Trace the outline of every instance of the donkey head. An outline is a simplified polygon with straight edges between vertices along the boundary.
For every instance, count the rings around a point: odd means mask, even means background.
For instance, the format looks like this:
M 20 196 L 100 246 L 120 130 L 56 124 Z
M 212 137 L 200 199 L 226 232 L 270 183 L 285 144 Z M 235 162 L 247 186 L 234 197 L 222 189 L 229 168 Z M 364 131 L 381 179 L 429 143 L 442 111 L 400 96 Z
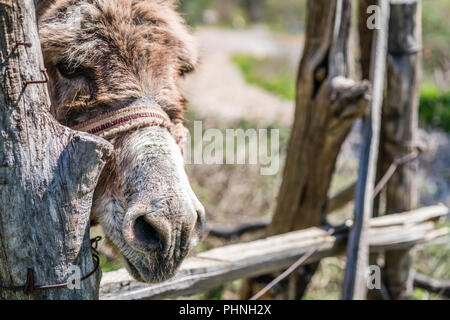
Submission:
M 175 10 L 172 1 L 154 0 L 37 0 L 40 34 L 45 63 L 50 78 L 49 85 L 53 114 L 62 124 L 75 128 L 122 111 L 150 107 L 166 117 L 171 124 L 145 125 L 131 126 L 129 130 L 116 130 L 114 134 L 107 137 L 114 147 L 113 155 L 104 168 L 95 191 L 92 209 L 92 221 L 100 223 L 104 230 L 107 241 L 122 260 L 132 276 L 141 281 L 150 282 L 161 281 L 171 276 L 192 247 L 198 243 L 204 226 L 204 210 L 190 187 L 183 165 L 183 159 L 180 149 L 168 128 L 181 123 L 184 110 L 184 101 L 177 89 L 177 78 L 193 70 L 197 57 L 193 41 Z M 139 118 L 139 114 L 133 113 L 130 119 Z

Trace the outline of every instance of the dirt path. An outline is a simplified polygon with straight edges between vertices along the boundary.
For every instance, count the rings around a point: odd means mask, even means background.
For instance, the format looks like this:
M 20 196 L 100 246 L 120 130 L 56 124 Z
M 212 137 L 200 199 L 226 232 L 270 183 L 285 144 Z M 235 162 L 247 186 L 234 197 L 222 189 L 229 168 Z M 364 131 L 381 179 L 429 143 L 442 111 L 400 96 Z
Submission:
M 266 31 L 256 29 L 239 31 L 220 29 L 198 29 L 195 33 L 200 46 L 201 62 L 196 72 L 182 81 L 182 89 L 191 106 L 201 118 L 215 117 L 227 122 L 245 119 L 261 123 L 266 123 L 278 121 L 286 125 L 291 125 L 294 106 L 293 102 L 283 100 L 255 86 L 247 84 L 242 74 L 231 62 L 231 56 L 236 53 L 240 53 L 263 57 L 278 56 L 283 56 L 295 66 L 299 60 L 302 46 L 301 38 L 293 38 L 276 36 Z

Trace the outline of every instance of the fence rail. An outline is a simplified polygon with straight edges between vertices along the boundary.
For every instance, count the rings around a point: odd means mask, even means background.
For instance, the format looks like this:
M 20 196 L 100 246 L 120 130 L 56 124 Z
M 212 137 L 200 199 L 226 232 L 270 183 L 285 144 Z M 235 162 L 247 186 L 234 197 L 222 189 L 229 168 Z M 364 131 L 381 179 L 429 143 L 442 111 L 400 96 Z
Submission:
M 127 300 L 144 299 L 158 299 L 194 295 L 215 287 L 223 283 L 242 278 L 256 276 L 280 270 L 288 267 L 313 247 L 317 247 L 317 251 L 308 259 L 306 263 L 317 261 L 325 257 L 338 255 L 345 252 L 346 243 L 348 234 L 348 228 L 339 229 L 332 235 L 327 234 L 327 230 L 323 228 L 311 228 L 305 230 L 284 234 L 246 243 L 241 243 L 213 249 L 199 254 L 186 260 L 175 277 L 163 283 L 150 285 L 138 282 L 132 279 L 124 269 L 104 274 L 101 285 L 100 299 L 123 299 Z M 443 205 L 437 205 L 397 214 L 371 219 L 369 232 L 370 246 L 371 251 L 376 251 L 397 248 L 407 248 L 445 237 L 450 234 L 450 229 L 446 227 L 437 228 L 434 221 L 449 214 L 449 209 Z

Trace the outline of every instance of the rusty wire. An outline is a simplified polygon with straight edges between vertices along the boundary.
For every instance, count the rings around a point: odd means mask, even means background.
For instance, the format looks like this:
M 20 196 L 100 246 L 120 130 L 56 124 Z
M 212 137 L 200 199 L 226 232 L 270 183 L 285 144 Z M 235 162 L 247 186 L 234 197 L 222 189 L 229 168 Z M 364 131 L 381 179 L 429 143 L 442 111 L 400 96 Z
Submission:
M 26 80 L 25 83 L 25 87 L 26 87 L 31 84 L 43 84 L 48 83 L 49 79 L 49 78 L 46 67 L 45 69 L 44 67 L 42 70 L 41 68 L 41 72 L 44 76 L 44 79 L 42 80 Z
M 58 284 L 40 285 L 35 285 L 35 281 L 34 270 L 31 268 L 27 268 L 27 279 L 25 285 L 19 286 L 4 286 L 0 284 L 0 290 L 13 291 L 22 291 L 28 294 L 32 293 L 32 292 L 52 289 L 63 288 L 73 283 L 69 282 L 66 282 Z M 91 246 L 94 263 L 94 268 L 87 274 L 80 279 L 80 283 L 94 275 L 99 268 L 100 263 L 100 259 L 97 251 L 98 243 L 102 238 L 99 236 L 91 240 Z

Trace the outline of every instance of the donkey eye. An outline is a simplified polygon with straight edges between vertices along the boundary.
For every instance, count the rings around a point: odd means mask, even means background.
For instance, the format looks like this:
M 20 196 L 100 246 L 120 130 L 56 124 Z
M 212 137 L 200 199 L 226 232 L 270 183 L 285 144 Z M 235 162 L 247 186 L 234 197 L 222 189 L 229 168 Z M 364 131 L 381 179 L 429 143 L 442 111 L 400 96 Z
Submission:
M 179 62 L 179 65 L 178 70 L 179 76 L 183 76 L 182 77 L 186 74 L 190 73 L 194 71 L 194 65 L 193 65 L 187 61 L 183 60 L 185 59 L 178 58 Z
M 183 77 L 187 74 L 193 71 L 193 67 L 191 66 L 184 66 L 180 68 L 178 72 L 179 72 L 179 76 Z
M 86 70 L 81 66 L 71 63 L 69 63 L 61 62 L 57 64 L 57 67 L 62 76 L 63 76 L 70 79 L 78 77 L 83 76 L 86 74 Z

